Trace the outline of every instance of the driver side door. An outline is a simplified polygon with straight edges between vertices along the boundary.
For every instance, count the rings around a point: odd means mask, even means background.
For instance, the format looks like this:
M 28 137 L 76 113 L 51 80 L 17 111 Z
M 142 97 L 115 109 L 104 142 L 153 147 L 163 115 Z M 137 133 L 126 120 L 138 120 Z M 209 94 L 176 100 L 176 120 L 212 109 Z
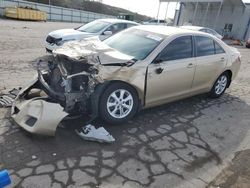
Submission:
M 177 99 L 191 91 L 193 79 L 194 78 L 196 63 L 194 55 L 193 37 L 191 36 L 181 36 L 173 40 L 160 52 L 155 61 L 148 66 L 147 82 L 146 89 L 146 106 L 153 106 L 165 103 L 166 102 Z

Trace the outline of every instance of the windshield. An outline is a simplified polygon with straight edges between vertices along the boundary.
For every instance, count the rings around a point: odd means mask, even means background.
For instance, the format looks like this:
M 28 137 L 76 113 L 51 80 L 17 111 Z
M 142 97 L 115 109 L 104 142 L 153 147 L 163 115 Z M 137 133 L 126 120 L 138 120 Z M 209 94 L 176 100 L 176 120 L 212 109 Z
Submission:
M 91 33 L 97 33 L 101 31 L 106 28 L 106 27 L 110 25 L 110 23 L 109 22 L 101 21 L 95 21 L 91 22 L 82 26 L 77 29 L 79 31 Z
M 163 40 L 164 36 L 154 33 L 137 29 L 130 29 L 123 32 L 117 34 L 104 41 L 104 43 L 120 52 L 130 56 L 132 56 L 137 60 L 142 60 L 146 58 Z

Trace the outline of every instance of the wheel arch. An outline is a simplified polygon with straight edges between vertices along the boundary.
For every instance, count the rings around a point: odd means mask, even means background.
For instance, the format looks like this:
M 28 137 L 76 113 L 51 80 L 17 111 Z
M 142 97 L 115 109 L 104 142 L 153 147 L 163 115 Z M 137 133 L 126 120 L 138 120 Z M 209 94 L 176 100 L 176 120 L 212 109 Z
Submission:
M 143 98 L 144 94 L 143 91 L 142 91 L 137 87 L 136 86 L 131 84 L 124 81 L 118 80 L 111 80 L 113 81 L 108 81 L 108 83 L 105 88 L 106 89 L 110 84 L 117 83 L 122 83 L 127 85 L 133 88 L 136 92 L 139 100 L 139 104 L 142 105 Z
M 227 87 L 228 88 L 231 84 L 233 74 L 231 70 L 229 69 L 225 70 L 222 74 L 226 74 L 225 73 L 229 76 L 229 81 Z
M 106 81 L 97 85 L 95 88 L 95 90 L 91 96 L 90 101 L 91 99 L 91 110 L 92 116 L 93 116 L 97 117 L 99 114 L 99 109 L 100 99 L 104 91 L 112 84 L 117 83 L 121 83 L 125 84 L 129 86 L 133 89 L 134 89 L 138 97 L 138 102 L 139 104 L 138 111 L 142 109 L 143 103 L 143 98 L 144 94 L 140 89 L 133 85 L 123 81 L 119 80 L 112 80 L 110 81 Z

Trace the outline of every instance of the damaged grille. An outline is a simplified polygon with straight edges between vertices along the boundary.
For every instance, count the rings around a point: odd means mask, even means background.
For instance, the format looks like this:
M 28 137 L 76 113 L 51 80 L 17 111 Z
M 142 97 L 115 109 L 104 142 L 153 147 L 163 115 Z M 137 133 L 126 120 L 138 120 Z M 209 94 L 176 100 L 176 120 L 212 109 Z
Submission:
M 89 109 L 87 108 L 89 101 L 90 95 L 94 92 L 95 82 L 91 79 L 93 79 L 93 74 L 97 74 L 98 70 L 92 65 L 87 62 L 87 59 L 76 60 L 61 54 L 54 57 L 48 63 L 48 70 L 44 72 L 43 77 L 42 75 L 44 85 L 45 88 L 49 86 L 47 93 L 49 97 L 50 95 L 53 99 L 57 100 L 67 113 L 73 114 L 84 113 Z
M 47 42 L 51 44 L 54 44 L 62 40 L 62 38 L 56 38 L 49 35 L 48 35 L 46 39 L 46 43 Z
M 67 88 L 66 88 L 69 83 L 70 85 L 70 92 L 79 91 L 84 90 L 87 86 L 89 81 L 89 77 L 86 75 L 78 75 L 71 78 L 69 82 L 65 84 L 64 81 L 69 76 L 83 72 L 89 72 L 92 66 L 86 63 L 82 63 L 68 58 L 67 56 L 64 56 L 60 55 L 62 56 L 57 56 L 55 60 L 57 65 L 57 66 L 52 69 L 54 70 L 51 70 L 51 79 L 52 77 L 50 84 L 56 91 L 61 92 L 65 91 L 69 92 Z

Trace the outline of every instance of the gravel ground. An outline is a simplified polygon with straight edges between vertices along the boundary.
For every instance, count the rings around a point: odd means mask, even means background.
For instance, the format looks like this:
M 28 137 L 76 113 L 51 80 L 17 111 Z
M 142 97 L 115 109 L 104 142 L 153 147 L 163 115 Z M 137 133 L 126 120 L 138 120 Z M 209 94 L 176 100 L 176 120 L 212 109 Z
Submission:
M 250 184 L 245 181 L 250 178 L 249 165 L 244 166 L 244 162 L 249 162 L 249 150 L 250 133 L 249 129 L 250 121 L 250 55 L 249 50 L 238 46 L 243 58 L 242 67 L 239 75 L 225 95 L 219 99 L 213 100 L 204 95 L 197 96 L 141 112 L 137 117 L 125 124 L 118 126 L 109 126 L 100 122 L 116 139 L 116 143 L 109 145 L 81 140 L 74 132 L 74 128 L 84 124 L 84 119 L 63 121 L 55 137 L 51 138 L 29 134 L 12 122 L 9 113 L 9 109 L 0 109 L 0 169 L 7 168 L 10 172 L 13 183 L 10 187 L 89 187 L 116 188 L 120 187 L 133 188 L 147 187 L 154 188 L 177 187 L 193 188 L 212 187 L 243 187 Z M 55 29 L 75 27 L 79 24 L 48 22 L 44 23 L 38 22 L 28 22 L 4 20 L 0 20 L 0 92 L 5 92 L 10 89 L 21 86 L 33 77 L 35 63 L 37 58 L 46 55 L 43 41 L 47 33 Z

